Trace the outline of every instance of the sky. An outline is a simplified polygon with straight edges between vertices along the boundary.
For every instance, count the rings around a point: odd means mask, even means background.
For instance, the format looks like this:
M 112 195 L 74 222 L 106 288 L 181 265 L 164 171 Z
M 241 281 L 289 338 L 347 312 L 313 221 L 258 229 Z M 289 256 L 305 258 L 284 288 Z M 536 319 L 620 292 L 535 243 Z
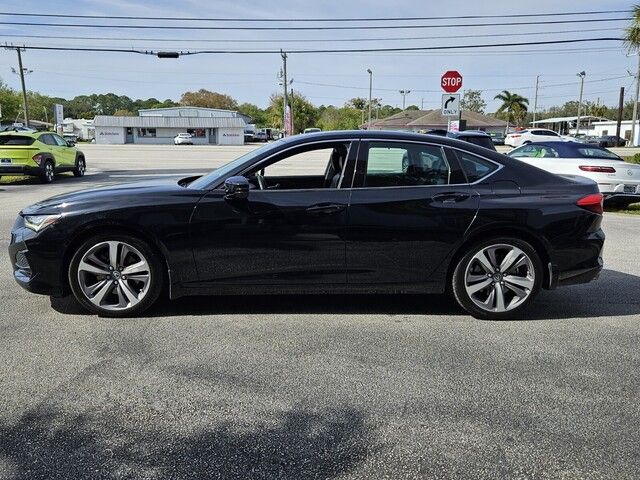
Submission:
M 503 89 L 519 93 L 533 101 L 536 79 L 539 74 L 538 110 L 579 98 L 580 79 L 575 74 L 585 70 L 584 99 L 612 105 L 617 104 L 620 86 L 625 86 L 627 100 L 632 98 L 633 73 L 637 68 L 637 57 L 629 57 L 619 41 L 560 45 L 496 47 L 487 49 L 425 52 L 341 53 L 288 54 L 288 72 L 294 91 L 305 95 L 313 104 L 342 105 L 354 96 L 368 97 L 369 69 L 373 70 L 373 95 L 385 104 L 402 106 L 401 89 L 410 90 L 405 102 L 428 108 L 440 108 L 440 77 L 446 70 L 458 70 L 463 76 L 463 89 L 480 89 L 491 112 L 500 104 L 492 98 Z M 261 23 L 223 22 L 166 22 L 154 20 L 87 20 L 0 15 L 0 22 L 101 23 L 109 28 L 80 28 L 0 24 L 1 44 L 130 48 L 154 50 L 245 49 L 357 48 L 412 47 L 502 43 L 600 37 L 621 37 L 627 21 L 511 26 L 502 23 L 527 20 L 548 21 L 588 18 L 584 16 L 549 16 L 532 19 L 436 20 L 384 22 Z M 270 94 L 282 91 L 277 77 L 283 62 L 279 54 L 217 54 L 184 56 L 178 59 L 163 59 L 131 53 L 72 52 L 27 50 L 23 55 L 24 66 L 33 71 L 26 77 L 27 88 L 44 94 L 69 98 L 83 94 L 111 92 L 135 98 L 178 99 L 183 92 L 203 88 L 229 94 L 240 103 L 250 102 L 266 108 Z M 301 18 L 414 17 L 530 13 L 579 12 L 594 10 L 628 10 L 632 2 L 605 0 L 514 2 L 510 0 L 449 0 L 443 3 L 430 0 L 281 0 L 269 2 L 250 1 L 174 0 L 135 1 L 125 0 L 26 0 L 0 3 L 0 12 L 185 17 L 283 19 Z M 129 24 L 224 26 L 276 26 L 425 25 L 429 28 L 363 30 L 287 31 L 181 30 L 123 29 L 116 26 Z M 15 51 L 1 49 L 0 54 L 0 78 L 14 88 L 19 88 L 19 78 L 10 71 L 18 66 Z M 448 23 L 490 23 L 485 27 L 445 28 Z M 628 14 L 603 14 L 589 18 L 623 18 Z M 520 36 L 463 37 L 471 35 L 500 35 L 515 32 Z M 349 42 L 340 39 L 396 39 Z M 107 39 L 68 39 L 72 37 L 103 37 Z M 42 35 L 56 38 L 30 38 L 23 35 Z

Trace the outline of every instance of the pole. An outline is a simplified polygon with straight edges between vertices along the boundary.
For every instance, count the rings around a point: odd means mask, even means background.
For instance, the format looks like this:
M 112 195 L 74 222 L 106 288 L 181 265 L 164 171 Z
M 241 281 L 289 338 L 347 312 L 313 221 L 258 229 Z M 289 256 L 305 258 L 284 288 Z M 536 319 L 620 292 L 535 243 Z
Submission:
M 536 120 L 537 108 L 538 99 L 539 81 L 539 75 L 536 76 L 535 93 L 534 105 L 533 114 L 533 122 L 534 124 Z
M 633 108 L 632 128 L 631 135 L 631 139 L 630 146 L 637 146 L 636 137 L 636 125 L 638 117 L 638 105 L 640 90 L 640 52 L 638 52 L 638 66 L 636 74 L 635 96 Z
M 421 100 L 421 110 L 424 110 L 424 97 L 422 97 Z
M 618 110 L 617 120 L 616 135 L 619 139 L 620 137 L 621 129 L 621 125 L 623 113 L 624 105 L 624 87 L 620 87 L 620 92 Z M 616 144 L 617 142 L 619 140 L 616 140 Z
M 577 75 L 579 75 L 581 79 L 581 83 L 579 99 L 578 111 L 576 125 L 576 138 L 579 134 L 580 130 L 580 122 L 583 93 L 584 78 L 585 76 L 584 71 Z
M 287 69 L 287 54 L 281 50 L 281 56 L 283 60 L 283 86 L 284 90 L 283 103 L 283 136 L 287 137 L 287 114 L 288 102 Z
M 368 114 L 368 119 L 367 130 L 370 129 L 371 125 L 372 115 L 372 70 L 368 68 L 367 72 L 369 73 L 369 93 Z
M 406 94 L 407 96 L 410 92 L 410 90 L 400 90 L 399 92 L 402 96 L 403 98 L 402 109 L 404 112 L 405 108 L 405 106 Z
M 28 128 L 29 122 L 29 115 L 27 101 L 27 96 L 24 75 L 24 70 L 22 62 L 21 51 L 20 47 L 16 48 L 18 59 L 19 73 L 20 75 L 22 91 L 23 101 L 23 111 L 25 124 Z
M 290 95 L 290 109 L 291 113 L 290 114 L 291 129 L 292 135 L 294 132 L 294 93 L 293 88 L 291 88 Z

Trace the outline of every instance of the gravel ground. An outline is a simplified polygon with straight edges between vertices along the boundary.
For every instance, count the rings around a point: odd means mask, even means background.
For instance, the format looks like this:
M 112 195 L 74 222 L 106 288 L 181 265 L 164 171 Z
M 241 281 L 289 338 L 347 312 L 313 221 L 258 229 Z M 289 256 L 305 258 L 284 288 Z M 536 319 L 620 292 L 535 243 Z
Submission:
M 640 240 L 640 217 L 606 214 L 606 269 L 595 283 L 542 293 L 524 322 L 484 322 L 467 317 L 448 298 L 437 296 L 312 296 L 193 298 L 161 303 L 141 319 L 105 319 L 80 313 L 72 303 L 31 295 L 19 288 L 12 278 L 6 253 L 0 263 L 0 478 L 130 478 L 313 479 L 317 478 L 640 479 Z M 206 170 L 238 153 L 209 148 L 172 148 L 158 157 L 153 149 L 93 147 L 87 161 L 93 169 L 81 182 L 68 176 L 47 187 L 30 180 L 0 185 L 0 249 L 6 252 L 12 221 L 21 207 L 56 193 L 147 176 Z

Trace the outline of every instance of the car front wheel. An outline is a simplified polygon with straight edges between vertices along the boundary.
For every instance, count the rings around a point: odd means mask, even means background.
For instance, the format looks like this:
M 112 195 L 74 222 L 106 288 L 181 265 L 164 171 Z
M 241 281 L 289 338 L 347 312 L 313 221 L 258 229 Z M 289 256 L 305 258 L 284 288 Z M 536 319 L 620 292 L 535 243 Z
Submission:
M 106 317 L 125 317 L 140 314 L 155 302 L 162 290 L 163 280 L 162 261 L 145 242 L 127 235 L 97 235 L 85 241 L 75 253 L 71 261 L 68 274 L 72 292 L 80 304 L 90 311 Z
M 516 238 L 504 237 L 481 242 L 475 245 L 461 258 L 456 266 L 452 279 L 453 293 L 458 303 L 475 318 L 503 320 L 517 318 L 519 313 L 531 303 L 541 288 L 543 277 L 543 270 L 539 255 L 529 243 Z

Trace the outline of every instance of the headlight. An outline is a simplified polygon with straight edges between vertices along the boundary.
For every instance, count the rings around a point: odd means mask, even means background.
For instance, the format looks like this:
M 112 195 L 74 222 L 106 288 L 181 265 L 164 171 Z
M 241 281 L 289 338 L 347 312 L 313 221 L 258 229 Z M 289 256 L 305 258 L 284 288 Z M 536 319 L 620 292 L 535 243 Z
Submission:
M 25 227 L 37 232 L 56 222 L 62 216 L 59 214 L 55 215 L 28 215 L 24 217 L 24 221 Z

